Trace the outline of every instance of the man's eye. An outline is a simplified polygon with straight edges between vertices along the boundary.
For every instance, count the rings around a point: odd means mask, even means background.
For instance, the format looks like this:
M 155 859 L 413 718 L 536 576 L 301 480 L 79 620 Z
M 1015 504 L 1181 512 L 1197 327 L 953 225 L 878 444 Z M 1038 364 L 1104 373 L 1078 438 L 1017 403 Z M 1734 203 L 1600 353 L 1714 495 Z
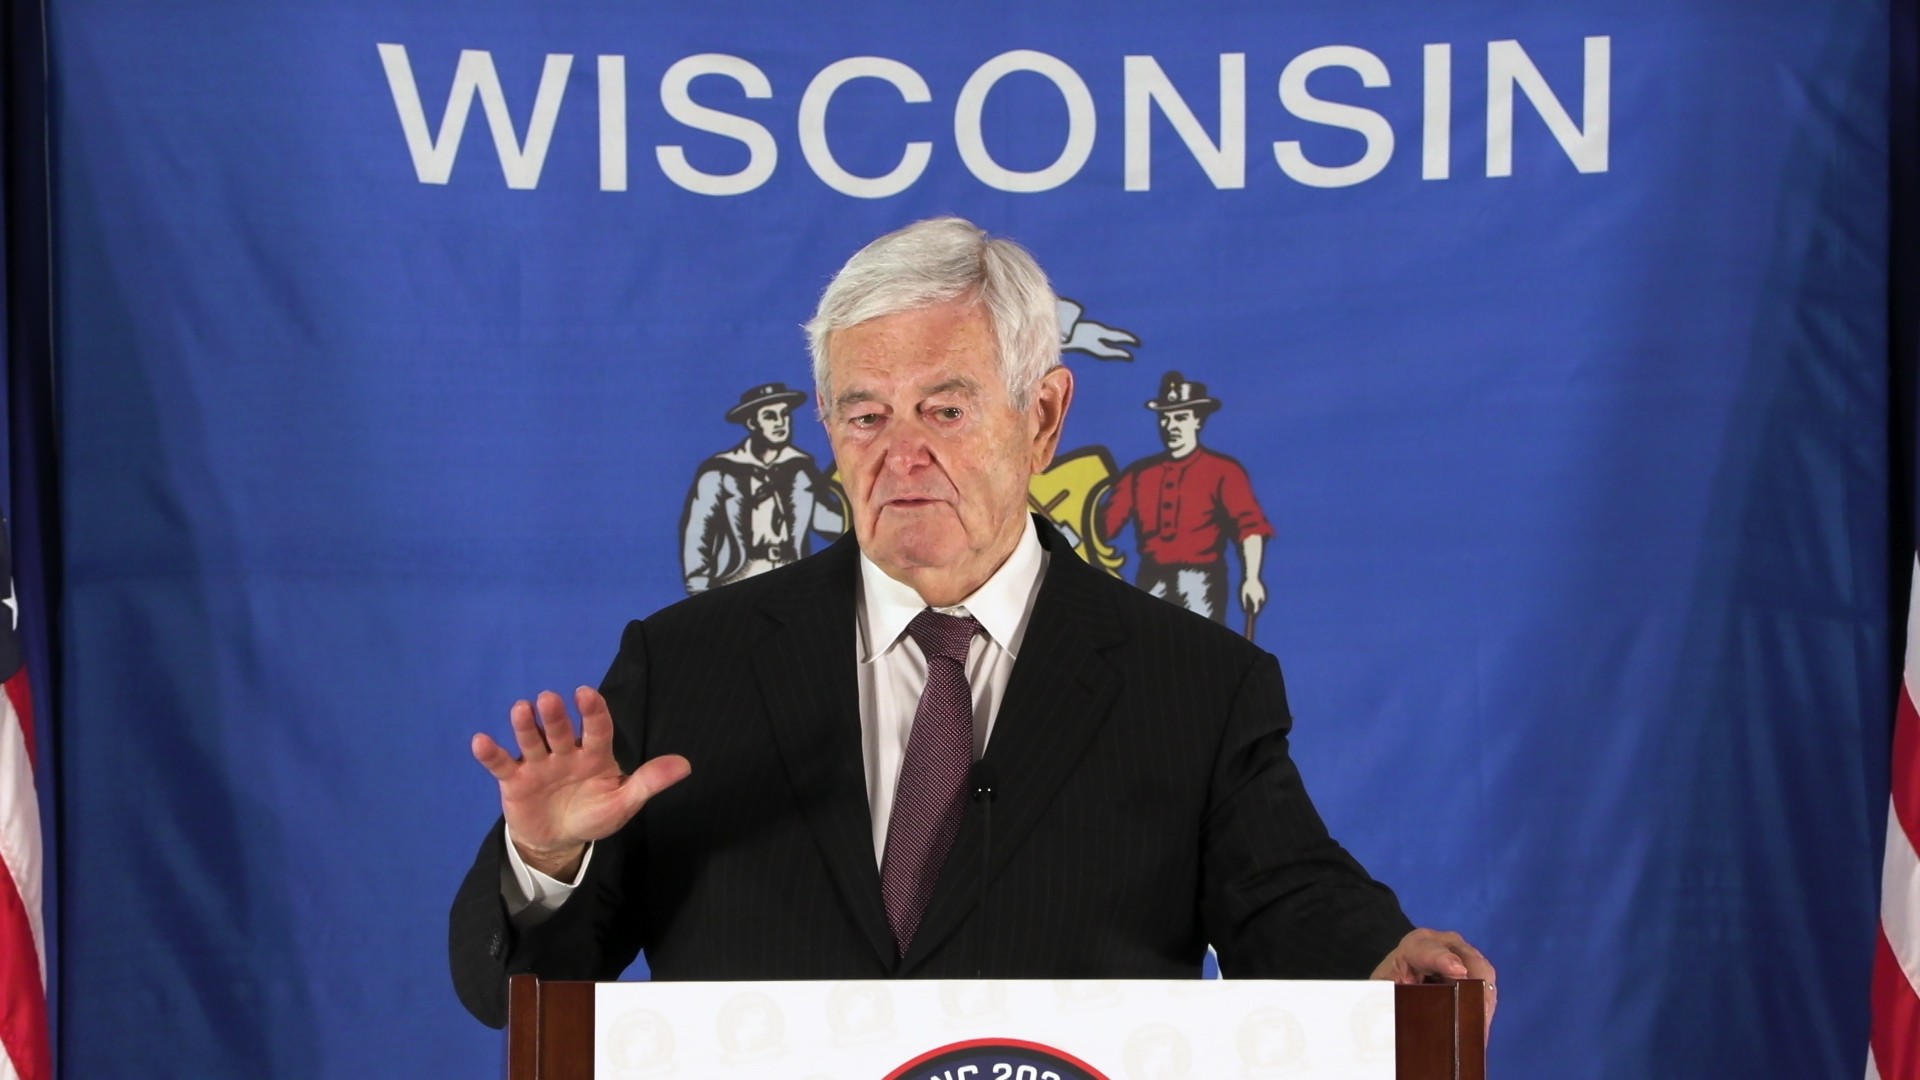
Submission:
M 940 419 L 948 421 L 957 421 L 962 415 L 962 410 L 957 407 L 948 407 L 936 410 L 936 414 Z
M 855 416 L 850 421 L 855 427 L 870 427 L 878 423 L 880 417 L 876 414 L 869 413 Z

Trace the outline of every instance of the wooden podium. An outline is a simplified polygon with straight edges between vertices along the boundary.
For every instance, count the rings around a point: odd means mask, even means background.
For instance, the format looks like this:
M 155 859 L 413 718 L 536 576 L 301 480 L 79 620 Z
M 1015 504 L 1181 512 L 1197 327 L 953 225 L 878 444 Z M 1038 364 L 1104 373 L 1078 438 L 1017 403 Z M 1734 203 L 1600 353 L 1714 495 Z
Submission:
M 1392 1076 L 1397 1080 L 1485 1080 L 1484 982 L 1473 980 L 1452 983 L 1392 987 Z M 529 974 L 510 979 L 507 1051 L 509 1080 L 613 1080 L 595 1076 L 596 998 L 598 984 L 590 982 L 543 982 Z M 739 991 L 784 984 L 730 984 Z M 753 1075 L 751 1070 L 727 1070 L 740 1078 Z

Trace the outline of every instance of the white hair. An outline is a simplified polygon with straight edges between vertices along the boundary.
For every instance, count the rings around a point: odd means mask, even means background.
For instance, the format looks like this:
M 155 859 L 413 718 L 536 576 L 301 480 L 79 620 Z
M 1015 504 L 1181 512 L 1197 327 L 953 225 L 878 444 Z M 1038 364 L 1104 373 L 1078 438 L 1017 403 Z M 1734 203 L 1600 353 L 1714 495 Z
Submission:
M 923 220 L 876 239 L 854 254 L 826 287 L 814 316 L 806 324 L 816 390 L 830 410 L 832 403 L 828 365 L 828 344 L 831 333 L 878 318 L 955 301 L 984 305 L 997 345 L 997 364 L 1015 408 L 1023 412 L 1030 406 L 1033 390 L 1043 376 L 1061 364 L 1056 297 L 1045 274 L 1028 251 L 1011 240 L 994 237 L 958 216 Z

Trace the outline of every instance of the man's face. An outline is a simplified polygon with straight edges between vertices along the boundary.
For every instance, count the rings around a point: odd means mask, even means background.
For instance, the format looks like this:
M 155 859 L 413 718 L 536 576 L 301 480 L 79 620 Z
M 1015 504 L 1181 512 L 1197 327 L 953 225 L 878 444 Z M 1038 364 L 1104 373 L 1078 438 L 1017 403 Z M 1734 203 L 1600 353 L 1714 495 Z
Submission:
M 784 446 L 791 438 L 791 409 L 786 403 L 776 403 L 761 407 L 748 421 L 748 427 L 763 440 L 775 446 Z
M 821 404 L 862 550 L 892 576 L 916 586 L 931 603 L 956 603 L 966 595 L 934 600 L 939 579 L 978 587 L 1009 553 L 1024 527 L 1030 477 L 1050 461 L 1071 395 L 1072 376 L 1060 367 L 1043 379 L 1026 414 L 1015 409 L 996 365 L 996 344 L 984 309 L 958 302 L 887 316 L 832 333 L 829 343 L 829 382 L 835 400 Z
M 1170 409 L 1159 412 L 1159 428 L 1163 442 L 1169 451 L 1177 455 L 1185 454 L 1199 445 L 1198 435 L 1204 421 L 1195 409 Z

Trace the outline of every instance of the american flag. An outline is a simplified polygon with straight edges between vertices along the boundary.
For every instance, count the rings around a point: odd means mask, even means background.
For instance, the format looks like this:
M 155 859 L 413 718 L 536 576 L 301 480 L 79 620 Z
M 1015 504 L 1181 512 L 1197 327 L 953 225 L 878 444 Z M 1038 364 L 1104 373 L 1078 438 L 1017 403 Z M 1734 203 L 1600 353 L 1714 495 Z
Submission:
M 32 701 L 18 630 L 19 605 L 14 590 L 4 527 L 0 529 L 0 583 L 7 590 L 0 613 L 0 678 L 4 679 L 4 695 L 0 695 L 0 859 L 6 871 L 0 875 L 0 1050 L 0 1080 L 53 1080 L 48 1021 L 45 936 L 42 916 L 43 846 L 34 768 L 36 755 Z
M 1920 860 L 1915 851 L 1920 848 L 1920 712 L 1916 712 L 1916 697 L 1920 695 L 1920 563 L 1916 561 L 1915 591 L 1910 598 L 1904 674 L 1896 711 L 1880 922 L 1872 986 L 1873 1023 L 1867 1073 L 1868 1080 L 1920 1080 Z

